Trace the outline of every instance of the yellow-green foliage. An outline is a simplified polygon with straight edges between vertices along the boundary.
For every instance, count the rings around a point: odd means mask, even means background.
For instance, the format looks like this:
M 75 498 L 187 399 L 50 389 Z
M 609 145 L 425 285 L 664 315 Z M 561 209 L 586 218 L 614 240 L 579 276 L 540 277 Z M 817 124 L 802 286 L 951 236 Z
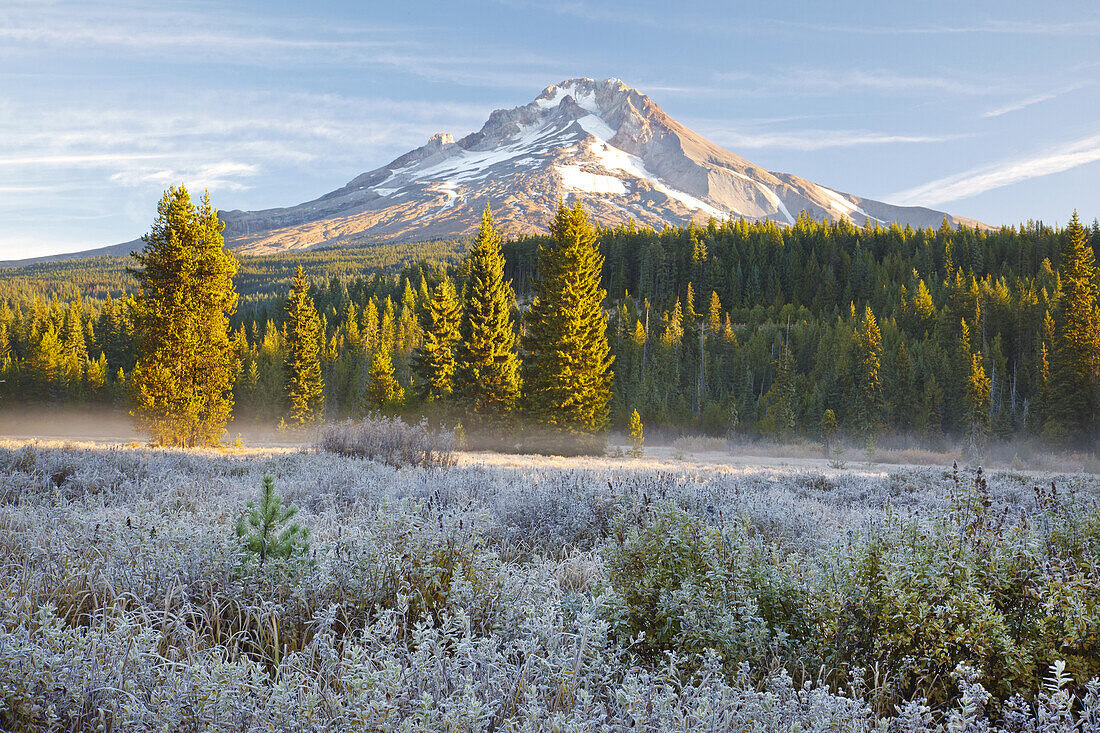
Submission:
M 170 445 L 190 446 L 218 444 L 233 407 L 232 387 L 238 361 L 229 337 L 229 318 L 238 303 L 233 281 L 238 265 L 236 259 L 223 249 L 222 224 L 206 195 L 198 206 L 193 205 L 185 187 L 171 187 L 161 199 L 151 233 L 144 237 L 145 248 L 134 256 L 141 268 L 133 271 L 142 290 L 134 305 L 135 330 L 140 341 L 139 357 L 131 378 L 134 415 L 157 442 Z
M 614 358 L 610 353 L 607 335 L 607 317 L 602 307 L 607 292 L 600 286 L 603 261 L 596 233 L 579 201 L 572 209 L 561 203 L 551 227 L 552 239 L 539 249 L 534 300 L 525 315 L 523 372 L 525 404 L 529 413 L 542 423 L 569 431 L 596 434 L 605 428 L 608 421 L 612 382 L 611 366 Z
M 636 408 L 632 413 L 630 419 L 630 430 L 631 452 L 635 457 L 641 456 L 644 449 L 644 430 L 641 418 Z
M 470 248 L 467 264 L 468 276 L 462 295 L 461 340 L 457 346 L 456 396 L 470 414 L 471 424 L 481 420 L 496 421 L 512 412 L 520 391 L 519 361 L 515 349 L 516 342 L 511 312 L 514 293 L 510 282 L 504 279 L 505 260 L 501 250 L 501 241 L 494 228 L 491 212 L 486 206 L 478 234 Z
M 388 351 L 380 350 L 373 357 L 368 377 L 368 384 L 364 396 L 364 404 L 368 411 L 378 411 L 386 413 L 392 413 L 400 409 L 404 402 L 405 395 L 395 376 L 392 360 Z
M 459 330 L 461 319 L 461 307 L 450 279 L 445 273 L 427 303 L 421 316 L 421 325 L 423 332 L 423 342 L 413 355 L 413 367 L 417 377 L 416 390 L 419 397 L 426 402 L 432 402 L 448 398 L 454 390 L 456 365 L 455 350 L 461 338 Z
M 290 419 L 299 425 L 322 419 L 324 409 L 324 385 L 321 372 L 320 353 L 323 334 L 320 321 L 301 267 L 299 265 L 287 304 L 287 338 L 285 362 L 287 395 L 290 403 Z

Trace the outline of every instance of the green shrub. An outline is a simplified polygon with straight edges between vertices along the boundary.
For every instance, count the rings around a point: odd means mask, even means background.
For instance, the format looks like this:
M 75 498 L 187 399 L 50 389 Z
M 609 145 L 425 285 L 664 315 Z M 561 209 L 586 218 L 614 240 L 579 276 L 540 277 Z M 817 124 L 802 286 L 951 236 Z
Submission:
M 721 654 L 726 671 L 732 674 L 739 663 L 747 661 L 758 669 L 770 668 L 777 659 L 797 665 L 811 661 L 806 655 L 822 623 L 815 600 L 807 593 L 805 566 L 797 555 L 782 552 L 776 545 L 754 535 L 751 525 L 743 522 L 720 528 L 706 525 L 702 520 L 672 504 L 663 503 L 651 506 L 647 504 L 622 514 L 607 555 L 607 569 L 614 594 L 611 611 L 614 628 L 621 638 L 645 656 L 653 658 L 672 650 L 681 658 L 702 655 L 712 648 Z
M 847 594 L 840 606 L 835 660 L 844 670 L 878 668 L 889 672 L 889 678 L 877 680 L 895 700 L 920 695 L 938 704 L 957 694 L 950 674 L 960 663 L 991 674 L 990 692 L 1001 701 L 1021 690 L 1038 691 L 1054 660 L 1064 659 L 1080 685 L 1100 673 L 1100 520 L 1095 507 L 1040 500 L 1038 511 L 1016 523 L 1008 524 L 1005 513 L 993 513 L 980 471 L 972 486 L 953 494 L 949 511 L 932 523 L 896 520 L 874 536 L 862 539 L 850 558 Z
M 386 594 L 384 605 L 403 610 L 409 626 L 427 618 L 436 625 L 459 604 L 472 617 L 478 618 L 479 610 L 468 606 L 473 597 L 483 595 L 501 573 L 500 563 L 495 553 L 488 549 L 483 536 L 485 517 L 475 513 L 448 509 L 441 510 L 433 498 L 425 502 L 407 503 L 399 511 L 387 510 L 380 514 L 377 527 L 378 555 L 366 561 L 381 564 L 382 584 Z

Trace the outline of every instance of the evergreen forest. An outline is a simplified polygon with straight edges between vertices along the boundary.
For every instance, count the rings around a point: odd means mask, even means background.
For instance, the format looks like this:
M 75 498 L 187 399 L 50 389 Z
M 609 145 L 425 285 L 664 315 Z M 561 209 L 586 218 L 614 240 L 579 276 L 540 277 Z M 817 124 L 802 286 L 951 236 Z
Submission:
M 937 230 L 817 222 L 803 215 L 791 226 L 731 219 L 657 231 L 628 224 L 612 229 L 588 224 L 579 208 L 561 207 L 554 233 L 492 243 L 504 259 L 499 274 L 473 255 L 488 245 L 480 239 L 328 248 L 260 257 L 243 257 L 233 280 L 239 300 L 227 323 L 234 358 L 233 416 L 272 424 L 354 416 L 377 410 L 411 417 L 514 410 L 587 431 L 628 430 L 635 411 L 648 431 L 820 439 L 824 430 L 866 440 L 885 434 L 906 435 L 932 447 L 961 438 L 973 443 L 1030 436 L 1092 449 L 1100 426 L 1100 320 L 1096 260 L 1100 227 L 1073 218 L 1064 228 L 1036 222 L 993 230 L 943 225 Z M 34 264 L 0 271 L 0 398 L 5 405 L 100 405 L 132 410 L 132 376 L 141 356 L 135 332 L 138 289 L 129 256 Z M 547 373 L 555 349 L 539 346 L 583 332 L 592 337 L 582 366 L 558 363 Z M 504 402 L 467 393 L 477 357 L 496 365 Z M 294 394 L 287 364 L 319 361 L 319 373 L 297 381 L 309 395 Z M 478 351 L 477 328 L 496 328 L 508 354 Z M 581 269 L 589 273 L 585 292 L 568 303 L 559 296 Z M 588 394 L 566 409 L 564 394 Z M 602 352 L 597 332 L 604 327 L 607 347 Z

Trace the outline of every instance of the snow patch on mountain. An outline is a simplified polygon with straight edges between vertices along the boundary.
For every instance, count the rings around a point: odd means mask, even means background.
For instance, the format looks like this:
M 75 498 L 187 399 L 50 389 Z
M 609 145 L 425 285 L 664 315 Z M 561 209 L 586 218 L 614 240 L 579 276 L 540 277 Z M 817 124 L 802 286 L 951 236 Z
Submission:
M 882 222 L 882 220 L 870 215 L 856 204 L 837 192 L 819 185 L 814 186 L 835 205 L 835 209 L 838 213 L 850 219 L 853 212 L 877 222 Z
M 559 165 L 555 167 L 559 173 L 565 186 L 572 190 L 603 194 L 626 194 L 627 190 L 624 180 L 611 176 L 591 173 L 581 170 L 579 166 L 573 165 Z

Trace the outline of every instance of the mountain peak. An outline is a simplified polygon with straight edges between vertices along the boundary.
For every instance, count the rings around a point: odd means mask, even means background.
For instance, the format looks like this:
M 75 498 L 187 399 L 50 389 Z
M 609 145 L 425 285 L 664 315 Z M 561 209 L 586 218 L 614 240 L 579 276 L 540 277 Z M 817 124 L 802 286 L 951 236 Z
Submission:
M 225 212 L 227 241 L 246 252 L 260 253 L 369 238 L 427 239 L 474 232 L 485 204 L 491 205 L 502 232 L 511 234 L 545 231 L 560 199 L 582 200 L 594 219 L 607 226 L 633 221 L 653 227 L 719 218 L 773 219 L 783 225 L 793 224 L 801 210 L 814 218 L 935 227 L 946 217 L 950 223 L 971 222 L 920 207 L 899 207 L 834 191 L 793 175 L 768 171 L 721 147 L 673 120 L 650 98 L 616 78 L 573 78 L 548 86 L 529 104 L 493 111 L 481 129 L 456 141 L 443 132 L 385 166 L 360 175 L 342 188 L 298 207 L 255 212 Z
M 534 103 L 544 109 L 556 106 L 567 97 L 572 97 L 579 106 L 596 113 L 599 109 L 599 98 L 604 98 L 624 92 L 638 92 L 627 86 L 619 78 L 608 78 L 600 80 L 596 80 L 589 78 L 573 78 L 545 88 L 535 99 Z

